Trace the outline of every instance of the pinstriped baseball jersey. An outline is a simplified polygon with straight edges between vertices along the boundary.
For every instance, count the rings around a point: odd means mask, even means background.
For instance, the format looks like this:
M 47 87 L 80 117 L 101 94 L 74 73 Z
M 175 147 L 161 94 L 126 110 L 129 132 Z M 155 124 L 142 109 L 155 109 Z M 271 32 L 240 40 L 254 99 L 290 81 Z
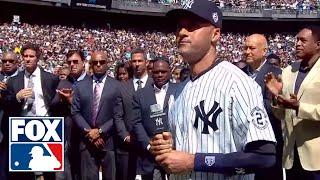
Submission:
M 228 62 L 223 61 L 193 81 L 190 80 L 179 87 L 174 102 L 169 113 L 169 122 L 172 129 L 175 140 L 177 150 L 194 154 L 197 153 L 228 153 L 242 151 L 248 142 L 263 140 L 275 142 L 274 134 L 263 104 L 263 100 L 260 87 L 257 83 L 235 66 Z M 193 179 L 203 180 L 210 179 L 253 179 L 253 174 L 239 175 L 230 176 L 216 173 L 198 172 L 192 172 L 182 175 L 172 175 L 170 179 L 182 179 L 180 180 Z

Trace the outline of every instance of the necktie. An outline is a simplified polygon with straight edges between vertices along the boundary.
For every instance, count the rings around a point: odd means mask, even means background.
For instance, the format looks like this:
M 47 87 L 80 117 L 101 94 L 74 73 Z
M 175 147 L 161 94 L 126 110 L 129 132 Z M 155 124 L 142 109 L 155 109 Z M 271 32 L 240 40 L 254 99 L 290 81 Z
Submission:
M 35 102 L 34 104 L 35 99 L 34 86 L 33 79 L 32 79 L 34 75 L 31 74 L 26 77 L 28 77 L 28 81 L 27 88 L 31 88 L 32 89 L 32 93 L 31 97 L 27 98 L 26 102 L 27 106 L 28 115 L 36 115 L 36 111 Z
M 137 89 L 137 90 L 142 88 L 142 81 L 139 79 L 136 83 L 138 84 Z
M 92 123 L 94 127 L 96 123 L 96 121 L 97 116 L 99 105 L 99 104 L 101 96 L 100 92 L 101 88 L 101 83 L 100 81 L 96 81 L 96 84 L 94 90 L 93 97 L 92 112 Z

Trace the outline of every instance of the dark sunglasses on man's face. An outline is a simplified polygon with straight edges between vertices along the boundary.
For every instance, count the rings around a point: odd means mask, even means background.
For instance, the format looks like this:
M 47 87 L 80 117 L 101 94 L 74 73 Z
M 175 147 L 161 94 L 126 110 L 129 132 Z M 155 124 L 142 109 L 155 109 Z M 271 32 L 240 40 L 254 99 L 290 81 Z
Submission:
M 69 65 L 73 64 L 71 63 L 75 64 L 79 64 L 79 60 L 68 60 L 67 63 Z
M 97 66 L 99 62 L 101 66 L 102 65 L 106 64 L 107 61 L 106 60 L 102 60 L 100 61 L 92 61 L 92 64 L 96 66 L 96 64 Z
M 11 63 L 11 64 L 15 62 L 15 60 L 11 59 L 3 59 L 1 60 L 3 64 L 7 63 L 7 62 Z

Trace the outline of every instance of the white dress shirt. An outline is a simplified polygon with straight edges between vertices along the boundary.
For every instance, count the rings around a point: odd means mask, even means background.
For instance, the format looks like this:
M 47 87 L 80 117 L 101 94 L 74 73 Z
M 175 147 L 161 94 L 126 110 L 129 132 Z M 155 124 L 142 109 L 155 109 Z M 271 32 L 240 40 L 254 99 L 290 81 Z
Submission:
M 100 90 L 99 88 L 100 92 L 99 93 L 101 99 L 102 92 L 105 84 L 106 77 L 108 76 L 104 75 L 104 76 L 101 80 L 99 84 L 100 84 Z M 93 94 L 94 92 L 95 87 L 97 83 L 96 81 L 99 79 L 97 77 L 93 76 Z M 98 106 L 99 108 L 99 105 Z
M 34 101 L 36 108 L 36 116 L 48 116 L 48 110 L 46 106 L 45 105 L 44 98 L 42 90 L 41 75 L 40 69 L 38 66 L 34 72 L 33 72 L 31 77 L 34 85 L 33 89 L 35 96 L 35 101 Z M 29 79 L 28 76 L 30 73 L 26 71 L 25 70 L 24 81 L 24 88 L 27 88 Z
M 148 74 L 146 74 L 146 75 L 141 78 L 141 79 L 134 77 L 133 80 L 134 87 L 135 91 L 137 91 L 138 85 L 137 81 L 138 82 L 140 79 L 142 81 L 141 86 L 143 88 L 144 88 L 148 79 Z
M 157 104 L 159 104 L 162 109 L 163 110 L 165 98 L 166 97 L 166 93 L 168 89 L 169 83 L 166 83 L 165 86 L 164 84 L 160 90 L 155 84 L 154 87 L 155 93 Z

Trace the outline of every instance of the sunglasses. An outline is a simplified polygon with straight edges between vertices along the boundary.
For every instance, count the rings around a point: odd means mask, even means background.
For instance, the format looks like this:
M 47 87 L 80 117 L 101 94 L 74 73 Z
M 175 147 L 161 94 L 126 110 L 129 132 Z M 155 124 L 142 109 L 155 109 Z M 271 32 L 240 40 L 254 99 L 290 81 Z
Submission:
M 107 61 L 106 60 L 102 60 L 100 61 L 92 61 L 91 63 L 96 66 L 97 65 L 100 63 L 100 65 L 102 65 L 106 64 Z
M 7 63 L 7 62 L 12 64 L 13 63 L 16 61 L 12 59 L 4 59 L 2 60 L 1 60 L 3 64 Z
M 73 64 L 71 63 L 75 64 L 79 64 L 79 60 L 68 60 L 67 63 L 69 65 Z

